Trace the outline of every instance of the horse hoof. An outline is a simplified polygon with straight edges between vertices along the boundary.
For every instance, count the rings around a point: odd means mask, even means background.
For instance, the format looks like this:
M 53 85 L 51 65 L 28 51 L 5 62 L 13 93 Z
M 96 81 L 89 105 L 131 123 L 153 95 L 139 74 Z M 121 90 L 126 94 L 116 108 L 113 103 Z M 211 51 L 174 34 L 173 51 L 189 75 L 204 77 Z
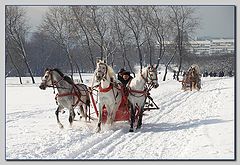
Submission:
M 98 128 L 97 129 L 96 133 L 99 133 L 101 130 L 102 129 Z
M 134 132 L 133 128 L 131 128 L 130 127 L 129 132 Z
M 59 125 L 58 123 L 59 128 L 63 129 L 63 125 L 59 123 Z
M 139 125 L 139 127 L 138 125 L 136 129 L 140 129 L 141 127 L 141 125 Z

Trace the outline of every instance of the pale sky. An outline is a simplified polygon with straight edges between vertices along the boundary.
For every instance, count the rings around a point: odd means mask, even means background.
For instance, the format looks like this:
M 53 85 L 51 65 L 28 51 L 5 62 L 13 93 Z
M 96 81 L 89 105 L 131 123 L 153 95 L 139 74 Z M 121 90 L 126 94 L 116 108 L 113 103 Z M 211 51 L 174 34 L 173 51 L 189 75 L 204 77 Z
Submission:
M 198 30 L 197 35 L 200 36 L 223 37 L 228 38 L 233 38 L 234 36 L 234 27 L 235 29 L 234 20 L 234 7 L 232 6 L 201 6 L 203 7 L 198 7 L 199 16 L 201 19 L 201 29 Z
M 193 6 L 197 8 L 197 14 L 201 21 L 199 30 L 196 33 L 196 37 L 205 37 L 203 36 L 215 37 L 234 38 L 234 27 L 235 29 L 234 20 L 234 6 Z M 30 6 L 28 7 L 27 8 L 27 13 L 29 17 L 29 21 L 30 25 L 37 27 L 42 21 L 42 17 L 47 10 L 47 6 L 44 7 L 40 6 Z

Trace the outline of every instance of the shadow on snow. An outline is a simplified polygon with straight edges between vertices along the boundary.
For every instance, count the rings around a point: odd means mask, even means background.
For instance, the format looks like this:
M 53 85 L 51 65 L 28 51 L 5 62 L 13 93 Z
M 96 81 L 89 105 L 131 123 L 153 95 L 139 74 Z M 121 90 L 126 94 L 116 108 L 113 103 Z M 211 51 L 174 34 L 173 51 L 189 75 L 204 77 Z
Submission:
M 221 123 L 230 122 L 233 120 L 229 120 L 213 119 L 205 119 L 203 120 L 197 119 L 193 120 L 187 121 L 186 122 L 176 123 L 162 123 L 158 124 L 148 123 L 143 124 L 143 128 L 140 130 L 138 131 L 145 132 L 158 132 L 175 131 L 187 129 L 194 128 L 204 125 L 216 124 Z

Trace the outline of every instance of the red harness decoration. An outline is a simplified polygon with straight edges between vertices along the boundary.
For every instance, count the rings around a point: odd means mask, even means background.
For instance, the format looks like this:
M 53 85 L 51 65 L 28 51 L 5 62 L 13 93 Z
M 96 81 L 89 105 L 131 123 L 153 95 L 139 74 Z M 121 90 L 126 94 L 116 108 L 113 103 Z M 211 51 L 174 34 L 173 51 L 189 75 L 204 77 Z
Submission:
M 75 93 L 64 93 L 62 94 L 57 94 L 57 97 L 61 97 L 70 96 L 77 96 L 77 97 L 79 96 Z
M 129 89 L 129 92 L 132 93 L 136 93 L 143 94 L 147 93 L 144 89 L 143 91 L 137 90 Z
M 99 87 L 99 92 L 107 92 L 111 90 L 112 88 L 113 90 L 113 85 L 110 84 L 109 87 L 105 88 L 102 88 L 100 84 Z
M 75 92 L 76 93 L 66 93 L 60 94 L 56 94 L 55 99 L 57 103 L 57 97 L 61 97 L 70 96 L 76 96 L 77 97 L 77 101 L 73 104 L 74 108 L 80 101 L 82 102 L 79 95 Z
M 81 101 L 83 103 L 84 103 L 81 99 L 81 94 L 77 92 L 79 91 L 75 91 L 78 89 L 77 88 L 75 84 L 73 84 L 73 92 L 70 93 L 56 94 L 55 99 L 57 102 L 57 97 L 73 96 L 77 97 L 77 99 L 75 103 L 75 104 L 72 105 L 75 106 Z

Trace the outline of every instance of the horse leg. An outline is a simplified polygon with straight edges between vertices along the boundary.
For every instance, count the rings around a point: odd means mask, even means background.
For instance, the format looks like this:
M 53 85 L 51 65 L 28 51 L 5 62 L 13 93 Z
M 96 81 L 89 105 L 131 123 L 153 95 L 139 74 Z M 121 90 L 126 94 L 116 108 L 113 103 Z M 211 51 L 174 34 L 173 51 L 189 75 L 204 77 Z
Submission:
M 184 83 L 182 80 L 182 90 L 185 90 Z
M 107 117 L 106 124 L 110 124 L 111 116 L 111 110 L 110 112 L 111 108 L 110 110 L 109 105 L 105 105 L 105 107 L 107 111 Z
M 137 129 L 140 129 L 142 125 L 142 120 L 144 108 L 143 105 L 140 109 L 138 122 L 137 127 Z
M 190 91 L 192 91 L 192 86 L 193 84 L 191 80 L 190 85 Z
M 114 108 L 109 108 L 114 106 L 111 106 L 107 105 L 106 107 L 107 109 L 107 113 L 108 111 L 107 116 L 107 122 L 105 123 L 110 124 L 112 125 L 114 120 L 114 113 L 113 115 Z
M 129 132 L 134 132 L 133 126 L 135 121 L 135 105 L 134 107 L 132 103 L 131 105 L 131 109 L 130 107 L 131 111 L 130 116 L 131 114 L 130 127 Z
M 198 92 L 201 88 L 201 80 L 198 80 L 197 84 L 198 88 Z
M 85 108 L 86 114 L 86 118 L 87 116 L 90 122 L 91 117 L 90 116 L 90 98 L 88 95 L 86 102 L 85 107 L 86 105 L 86 110 Z M 88 114 L 87 112 L 88 110 Z
M 72 123 L 75 117 L 75 115 L 74 108 L 72 106 L 69 111 L 69 120 L 71 127 L 72 125 Z
M 98 106 L 99 112 L 98 116 L 99 114 L 98 119 L 97 132 L 96 130 L 97 133 L 101 131 L 101 127 L 102 117 L 102 109 L 103 107 L 99 102 Z
M 80 120 L 83 116 L 84 117 L 86 122 L 87 119 L 87 115 L 85 111 L 87 110 L 85 110 L 86 108 L 87 107 L 83 108 L 83 105 L 80 105 L 79 109 L 80 107 L 80 115 L 81 113 Z
M 197 89 L 197 84 L 195 80 L 194 83 L 194 89 Z
M 63 108 L 59 106 L 58 106 L 57 110 L 55 112 L 57 119 L 57 123 L 58 123 L 60 128 L 63 128 L 63 126 L 60 121 L 59 118 L 59 113 Z
M 83 110 L 83 114 L 84 114 L 85 121 L 87 121 L 87 115 L 88 117 L 87 113 L 88 107 L 85 103 Z

